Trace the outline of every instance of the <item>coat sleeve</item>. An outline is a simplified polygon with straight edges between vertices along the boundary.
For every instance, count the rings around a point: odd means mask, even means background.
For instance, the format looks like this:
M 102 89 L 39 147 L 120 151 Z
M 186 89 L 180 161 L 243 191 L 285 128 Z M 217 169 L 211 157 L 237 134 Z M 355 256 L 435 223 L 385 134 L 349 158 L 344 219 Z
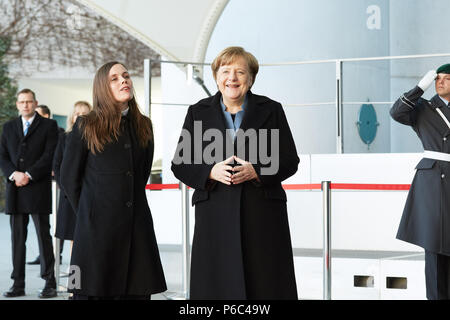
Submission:
M 9 132 L 10 128 L 6 123 L 5 125 L 1 136 L 0 153 L 0 166 L 8 182 L 10 182 L 9 177 L 13 172 L 17 171 L 17 169 L 12 160 L 12 156 L 9 151 L 7 143 L 7 136 Z
M 405 93 L 395 102 L 391 108 L 390 113 L 391 117 L 396 121 L 400 123 L 414 127 L 416 122 L 417 116 L 420 111 L 418 107 L 419 101 L 424 92 L 420 87 L 417 86 L 410 91 Z
M 152 137 L 148 144 L 147 149 L 145 162 L 144 169 L 145 167 L 144 171 L 145 177 L 149 178 L 151 174 L 152 164 L 153 164 L 154 152 L 154 136 L 152 133 Z M 153 133 L 153 129 L 152 127 L 152 131 Z
M 171 169 L 177 179 L 178 179 L 185 184 L 195 189 L 204 190 L 208 187 L 208 178 L 212 168 L 213 168 L 214 164 L 203 164 L 205 163 L 198 164 L 194 163 L 195 152 L 194 145 L 194 118 L 192 112 L 192 105 L 188 110 L 177 147 L 174 158 L 172 161 Z M 191 153 L 188 161 L 179 161 L 182 159 L 186 159 L 184 152 L 187 151 Z M 189 144 L 185 142 L 186 136 L 190 137 L 189 151 L 184 149 Z M 202 159 L 201 155 L 196 155 Z
M 253 165 L 262 185 L 270 185 L 279 184 L 286 179 L 296 173 L 300 160 L 298 156 L 294 140 L 285 114 L 281 104 L 277 103 L 277 106 L 274 115 L 276 117 L 275 122 L 279 131 L 279 139 L 277 142 L 279 147 L 278 160 L 279 165 L 278 168 L 274 174 L 265 174 L 263 169 L 273 165 L 272 163 L 264 165 L 259 162 Z M 270 157 L 274 157 L 273 153 Z
M 60 170 L 60 179 L 61 185 L 75 213 L 78 211 L 78 208 L 82 185 L 86 162 L 89 151 L 80 131 L 79 127 L 81 119 L 77 119 L 77 121 L 73 127 L 72 131 L 66 136 L 66 144 Z
M 53 169 L 55 177 L 57 183 L 61 188 L 60 174 L 60 170 L 63 157 L 64 148 L 65 142 L 65 133 L 63 132 L 59 133 L 59 137 L 53 160 Z
M 48 176 L 52 168 L 53 157 L 58 140 L 58 131 L 57 122 L 51 119 L 50 125 L 46 133 L 46 141 L 44 151 L 41 157 L 30 167 L 25 170 L 32 176 L 33 181 L 37 181 Z

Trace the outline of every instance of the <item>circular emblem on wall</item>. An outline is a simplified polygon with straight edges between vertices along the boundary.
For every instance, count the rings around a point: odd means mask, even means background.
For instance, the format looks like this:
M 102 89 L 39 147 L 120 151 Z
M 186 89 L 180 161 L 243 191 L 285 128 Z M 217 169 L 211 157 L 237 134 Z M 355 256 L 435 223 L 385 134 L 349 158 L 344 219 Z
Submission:
M 357 123 L 358 132 L 360 137 L 362 141 L 370 147 L 370 144 L 374 141 L 377 131 L 377 127 L 380 125 L 377 121 L 377 117 L 376 112 L 372 104 L 363 104 L 359 111 L 359 115 Z

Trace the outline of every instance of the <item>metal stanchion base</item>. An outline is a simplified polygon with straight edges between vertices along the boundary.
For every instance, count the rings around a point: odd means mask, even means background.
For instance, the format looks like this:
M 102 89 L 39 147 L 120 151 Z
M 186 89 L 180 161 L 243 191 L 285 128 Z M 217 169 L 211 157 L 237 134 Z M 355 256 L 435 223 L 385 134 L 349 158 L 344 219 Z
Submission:
M 164 296 L 169 300 L 188 300 L 185 293 L 176 292 L 172 292 L 168 291 L 164 293 L 161 294 Z
M 59 294 L 63 293 L 67 293 L 67 287 L 60 285 L 57 287 L 57 293 Z

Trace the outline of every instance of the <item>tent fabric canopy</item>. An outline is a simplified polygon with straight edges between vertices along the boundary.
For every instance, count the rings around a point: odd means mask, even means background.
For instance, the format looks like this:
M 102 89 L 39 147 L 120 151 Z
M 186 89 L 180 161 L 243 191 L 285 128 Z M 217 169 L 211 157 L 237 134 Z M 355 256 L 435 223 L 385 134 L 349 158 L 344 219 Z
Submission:
M 155 0 L 77 0 L 77 2 L 93 10 L 135 37 L 169 60 L 191 62 L 204 62 L 205 55 L 211 35 L 218 20 L 229 0 L 192 0 L 188 1 L 170 0 L 159 1 Z

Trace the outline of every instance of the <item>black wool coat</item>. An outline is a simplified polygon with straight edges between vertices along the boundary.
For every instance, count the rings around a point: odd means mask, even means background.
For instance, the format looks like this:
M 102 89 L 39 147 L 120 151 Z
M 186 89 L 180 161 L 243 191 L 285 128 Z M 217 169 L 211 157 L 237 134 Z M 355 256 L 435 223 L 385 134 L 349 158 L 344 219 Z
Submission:
M 87 144 L 80 131 L 79 126 L 84 117 L 80 117 L 67 137 L 66 146 L 61 167 L 61 184 L 77 216 L 74 237 L 71 265 L 78 265 L 81 275 L 81 288 L 69 288 L 70 292 L 91 296 L 148 295 L 167 290 L 154 231 L 152 217 L 147 201 L 145 189 L 151 170 L 154 146 L 152 141 L 145 149 L 139 145 L 132 121 L 126 117 L 122 117 L 120 134 L 117 141 L 106 144 L 102 152 L 94 154 L 88 150 Z
M 450 162 L 424 158 L 416 166 L 416 172 L 410 188 L 397 234 L 398 239 L 420 246 L 429 251 L 450 256 Z M 437 152 L 450 153 L 450 130 L 436 110 L 440 109 L 446 118 L 450 120 L 450 110 L 436 94 L 430 101 L 422 98 L 424 91 L 417 86 L 410 91 L 401 96 L 393 105 L 390 112 L 393 119 L 403 124 L 411 126 L 421 141 L 424 149 Z
M 59 133 L 59 138 L 53 160 L 53 166 L 54 176 L 57 183 L 60 189 L 58 209 L 57 212 L 57 219 L 55 231 L 55 236 L 60 239 L 69 240 L 73 240 L 76 221 L 76 216 L 70 203 L 64 191 L 61 186 L 60 172 L 62 160 L 66 142 L 66 135 L 67 135 L 64 131 Z
M 50 214 L 52 210 L 52 196 L 51 187 L 52 178 L 51 174 L 53 154 L 58 140 L 58 129 L 56 121 L 44 118 L 37 113 L 25 137 L 23 133 L 23 126 L 21 117 L 9 121 L 4 124 L 1 140 L 0 153 L 0 166 L 6 179 L 6 214 L 14 214 L 18 213 L 25 214 Z M 8 179 L 14 171 L 27 172 L 31 175 L 32 179 L 29 184 L 23 187 L 16 187 L 15 182 Z
M 199 165 L 194 162 L 212 141 L 203 141 L 198 152 L 194 144 L 194 121 L 201 121 L 203 134 L 206 130 L 217 129 L 221 132 L 224 146 L 227 142 L 224 117 L 220 104 L 221 94 L 219 91 L 215 96 L 204 99 L 189 107 L 183 127 L 191 136 L 192 160 L 190 164 L 172 160 L 172 171 L 179 180 L 195 189 L 191 203 L 195 206 L 195 226 L 192 251 L 190 299 L 297 299 L 297 290 L 294 269 L 292 249 L 286 204 L 286 194 L 280 183 L 297 171 L 299 160 L 293 138 L 281 105 L 271 99 L 248 92 L 248 101 L 240 128 L 245 131 L 255 129 L 256 133 L 244 140 L 232 141 L 231 154 L 239 155 L 239 150 L 244 150 L 247 158 L 249 154 L 249 142 L 258 135 L 259 129 L 279 129 L 279 169 L 275 175 L 264 175 L 260 172 L 265 166 L 259 159 L 251 162 L 262 183 L 252 181 L 230 186 L 207 179 L 215 162 L 209 165 L 204 159 Z M 220 161 L 229 157 L 224 147 L 224 153 Z M 177 153 L 184 154 L 183 150 L 177 149 Z M 179 147 L 184 139 L 180 138 Z

